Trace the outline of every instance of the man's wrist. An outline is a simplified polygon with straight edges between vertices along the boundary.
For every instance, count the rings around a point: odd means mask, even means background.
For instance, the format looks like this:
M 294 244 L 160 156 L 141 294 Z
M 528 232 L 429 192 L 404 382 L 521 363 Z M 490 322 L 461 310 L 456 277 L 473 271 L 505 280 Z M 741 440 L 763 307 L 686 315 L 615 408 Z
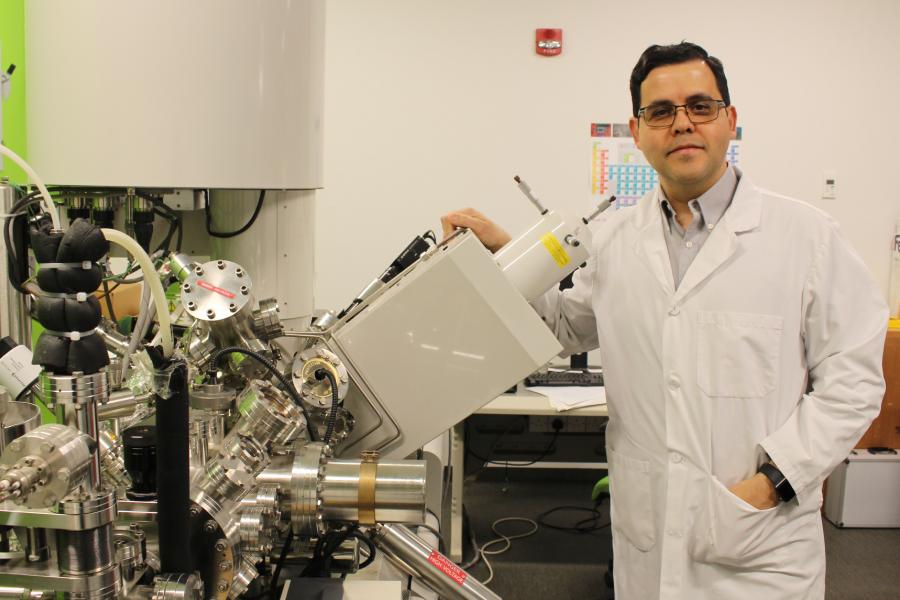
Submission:
M 779 502 L 779 498 L 775 487 L 771 480 L 762 473 L 757 473 L 754 478 L 758 481 L 758 488 L 761 493 L 761 500 L 763 500 L 766 505 L 773 506 L 777 505 Z
M 774 491 L 776 497 L 776 501 L 786 502 L 792 500 L 796 495 L 790 483 L 781 471 L 772 463 L 765 463 L 759 467 L 758 474 L 766 478 Z

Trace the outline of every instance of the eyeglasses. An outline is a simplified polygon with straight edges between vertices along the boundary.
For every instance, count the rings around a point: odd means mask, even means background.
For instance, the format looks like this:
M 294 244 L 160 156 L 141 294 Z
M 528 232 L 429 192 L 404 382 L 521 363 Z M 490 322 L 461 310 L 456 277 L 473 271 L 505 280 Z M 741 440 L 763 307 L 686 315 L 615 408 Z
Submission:
M 667 103 L 643 107 L 638 112 L 638 118 L 643 117 L 646 124 L 652 128 L 668 128 L 674 123 L 679 108 L 684 108 L 685 112 L 692 124 L 701 124 L 715 120 L 718 116 L 720 109 L 726 106 L 725 101 L 710 99 L 697 99 L 682 105 L 675 105 Z

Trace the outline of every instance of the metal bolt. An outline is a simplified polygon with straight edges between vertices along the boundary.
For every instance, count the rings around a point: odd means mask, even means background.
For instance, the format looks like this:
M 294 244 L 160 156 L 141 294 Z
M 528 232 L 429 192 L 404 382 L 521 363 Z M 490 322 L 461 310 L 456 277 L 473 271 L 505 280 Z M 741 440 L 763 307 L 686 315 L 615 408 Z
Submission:
M 240 290 L 243 295 L 247 295 L 249 291 L 249 288 L 246 286 L 242 286 L 240 289 Z
M 213 520 L 210 519 L 204 523 L 203 528 L 205 532 L 210 533 L 215 532 L 218 527 L 217 523 Z
M 199 276 L 202 276 L 204 273 L 202 267 L 198 266 L 195 269 L 195 274 Z
M 223 552 L 226 548 L 227 547 L 225 541 L 220 539 L 215 543 L 214 547 L 217 552 Z
M 191 292 L 192 290 L 192 286 L 188 283 L 184 283 L 182 287 L 183 291 L 187 293 Z
M 236 276 L 239 278 L 243 277 L 244 273 L 242 269 L 241 268 L 237 268 L 235 272 Z
M 201 511 L 201 510 L 198 506 L 194 505 L 192 506 L 191 506 L 189 510 L 190 516 L 195 517 L 199 516 Z
M 63 482 L 67 482 L 70 477 L 70 473 L 68 469 L 63 468 L 58 470 L 56 474 L 56 478 Z
M 220 259 L 217 263 L 217 267 L 221 270 L 224 270 L 226 265 L 225 266 L 225 262 L 221 260 Z
M 43 442 L 40 446 L 41 452 L 45 454 L 49 454 L 55 450 L 55 446 L 53 443 L 47 442 Z
M 228 588 L 228 584 L 224 581 L 219 581 L 216 587 L 218 592 L 225 592 Z
M 229 570 L 232 566 L 230 562 L 226 561 L 221 561 L 218 565 L 218 566 L 221 571 L 225 571 Z
M 208 318 L 214 318 L 215 316 L 215 311 L 212 309 L 208 309 L 206 314 Z
M 229 306 L 229 310 L 230 308 L 231 312 L 235 312 L 237 309 L 237 307 L 235 303 L 230 303 Z
M 197 308 L 196 302 L 192 301 L 189 301 L 187 305 L 187 306 L 189 310 L 193 310 Z

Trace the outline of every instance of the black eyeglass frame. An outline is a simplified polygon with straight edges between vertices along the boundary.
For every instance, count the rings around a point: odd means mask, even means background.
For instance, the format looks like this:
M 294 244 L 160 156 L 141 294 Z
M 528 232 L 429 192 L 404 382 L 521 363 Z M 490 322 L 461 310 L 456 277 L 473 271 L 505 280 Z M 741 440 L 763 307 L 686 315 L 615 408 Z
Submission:
M 697 99 L 681 105 L 665 104 L 662 106 L 671 106 L 673 110 L 671 123 L 663 125 L 653 125 L 649 123 L 645 115 L 645 111 L 650 108 L 654 107 L 654 105 L 648 105 L 639 109 L 638 114 L 639 120 L 642 116 L 647 127 L 660 129 L 672 127 L 677 117 L 678 108 L 683 108 L 688 119 L 693 125 L 702 124 L 714 121 L 717 119 L 722 108 L 727 108 L 728 104 L 722 99 L 705 98 L 703 99 Z M 708 119 L 701 121 L 695 121 L 691 116 L 691 114 L 687 107 L 690 105 L 702 102 L 711 102 L 716 102 L 717 110 L 715 115 Z

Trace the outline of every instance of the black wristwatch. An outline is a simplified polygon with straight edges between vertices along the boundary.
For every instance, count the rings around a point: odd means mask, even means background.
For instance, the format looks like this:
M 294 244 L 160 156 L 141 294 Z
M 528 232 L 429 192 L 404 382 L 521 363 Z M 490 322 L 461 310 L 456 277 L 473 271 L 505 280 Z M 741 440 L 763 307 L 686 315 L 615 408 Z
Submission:
M 759 468 L 758 472 L 764 474 L 772 483 L 775 489 L 777 495 L 781 501 L 786 502 L 792 500 L 796 494 L 790 483 L 781 471 L 777 467 L 770 463 L 764 463 Z

